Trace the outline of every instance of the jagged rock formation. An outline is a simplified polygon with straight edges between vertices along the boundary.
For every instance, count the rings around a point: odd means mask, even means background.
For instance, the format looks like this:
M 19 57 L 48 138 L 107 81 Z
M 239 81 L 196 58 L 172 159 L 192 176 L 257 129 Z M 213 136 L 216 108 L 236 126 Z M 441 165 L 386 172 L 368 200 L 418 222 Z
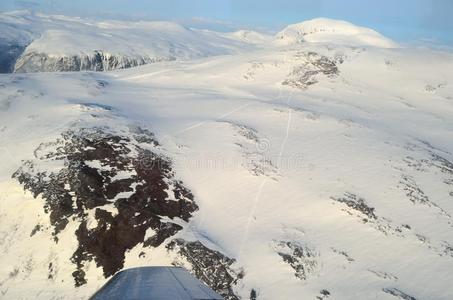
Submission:
M 282 241 L 275 244 L 274 247 L 277 253 L 282 259 L 286 263 L 294 270 L 295 277 L 301 280 L 306 280 L 317 270 L 318 263 L 316 258 L 320 255 L 317 251 L 305 245 L 301 245 L 299 242 L 293 241 Z
M 316 299 L 321 300 L 323 300 L 327 298 L 331 295 L 329 291 L 324 289 L 320 291 L 320 295 L 316 297 Z
M 396 288 L 384 288 L 383 291 L 384 292 L 393 296 L 399 299 L 406 300 L 417 300 L 415 297 L 411 296 L 400 290 Z
M 50 55 L 45 53 L 29 52 L 20 57 L 15 64 L 14 68 L 14 72 L 18 73 L 37 72 L 77 71 L 105 71 L 129 68 L 151 63 L 162 61 L 171 61 L 177 59 L 173 56 L 163 57 L 137 56 L 129 56 L 118 54 L 112 54 L 102 51 L 95 51 L 91 54 L 84 54 L 68 56 L 62 56 Z
M 227 257 L 219 252 L 208 248 L 198 241 L 190 242 L 180 239 L 175 239 L 166 246 L 169 251 L 175 251 L 186 261 L 177 260 L 172 263 L 176 266 L 185 266 L 185 262 L 188 263 L 192 273 L 198 278 L 203 281 L 226 299 L 231 300 L 237 300 L 239 299 L 234 292 L 233 288 L 244 275 L 242 270 L 237 270 L 233 268 L 235 260 Z
M 323 75 L 329 78 L 333 78 L 339 75 L 339 70 L 337 64 L 343 63 L 343 57 L 339 56 L 332 58 L 313 52 L 304 53 L 302 52 L 295 55 L 304 60 L 303 63 L 296 65 L 286 79 L 281 84 L 301 89 L 305 89 L 319 81 L 318 76 Z
M 347 192 L 343 198 L 334 198 L 334 200 L 339 201 L 337 202 L 343 203 L 350 208 L 356 211 L 360 212 L 368 218 L 366 220 L 364 217 L 364 222 L 368 222 L 368 220 L 376 220 L 377 218 L 374 208 L 369 206 L 363 198 L 361 198 L 354 194 L 350 193 Z

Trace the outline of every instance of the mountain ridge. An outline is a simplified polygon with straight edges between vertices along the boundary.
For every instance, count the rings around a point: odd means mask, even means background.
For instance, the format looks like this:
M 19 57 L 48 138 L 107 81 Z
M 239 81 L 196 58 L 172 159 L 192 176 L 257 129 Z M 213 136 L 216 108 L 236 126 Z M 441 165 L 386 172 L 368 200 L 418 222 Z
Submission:
M 162 61 L 183 60 L 221 55 L 229 55 L 260 48 L 272 47 L 276 45 L 285 46 L 296 45 L 302 42 L 318 42 L 364 46 L 385 47 L 396 47 L 395 43 L 370 29 L 359 27 L 343 21 L 324 19 L 315 19 L 296 24 L 290 25 L 275 36 L 264 34 L 249 30 L 244 30 L 228 33 L 186 28 L 174 22 L 164 21 L 131 22 L 125 21 L 99 21 L 87 19 L 54 15 L 34 14 L 23 12 L 1 14 L 0 19 L 4 24 L 0 28 L 7 40 L 0 41 L 0 46 L 4 45 L 5 49 L 2 66 L 3 72 L 19 72 L 92 71 L 102 71 L 126 68 Z

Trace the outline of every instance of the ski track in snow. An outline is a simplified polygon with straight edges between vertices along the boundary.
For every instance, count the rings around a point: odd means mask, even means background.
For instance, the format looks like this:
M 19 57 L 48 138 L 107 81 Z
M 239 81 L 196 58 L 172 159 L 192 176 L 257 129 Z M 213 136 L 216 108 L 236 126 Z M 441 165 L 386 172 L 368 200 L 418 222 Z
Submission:
M 239 245 L 239 249 L 236 256 L 239 260 L 241 257 L 242 249 L 248 237 L 250 229 L 252 225 L 253 219 L 256 219 L 256 216 L 255 216 L 258 206 L 262 192 L 268 178 L 269 177 L 264 177 L 259 187 L 250 212 L 245 228 L 243 236 Z M 285 133 L 285 136 L 282 143 L 281 143 L 277 166 L 281 166 L 282 157 L 283 155 L 285 146 L 289 135 L 291 120 L 291 114 L 292 112 L 290 106 L 290 102 L 292 95 L 291 91 L 288 97 L 287 95 L 286 105 L 288 106 L 288 116 Z M 280 99 L 281 95 L 281 89 L 280 87 L 279 94 L 275 99 Z

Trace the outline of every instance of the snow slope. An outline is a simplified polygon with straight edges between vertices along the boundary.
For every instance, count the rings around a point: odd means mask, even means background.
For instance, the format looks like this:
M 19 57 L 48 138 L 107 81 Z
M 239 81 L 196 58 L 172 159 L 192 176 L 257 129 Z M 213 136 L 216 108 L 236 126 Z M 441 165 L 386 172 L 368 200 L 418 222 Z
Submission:
M 149 22 L 103 21 L 54 15 L 32 14 L 26 12 L 2 13 L 0 19 L 0 30 L 3 35 L 23 41 L 27 46 L 24 52 L 18 59 L 14 67 L 14 72 L 65 71 L 92 70 L 101 71 L 134 66 L 165 60 L 184 60 L 216 55 L 236 53 L 244 49 L 252 47 L 256 40 L 251 43 L 244 38 L 208 31 L 189 29 L 175 23 L 159 21 Z
M 289 46 L 265 47 L 233 55 L 161 63 L 104 73 L 9 74 L 0 76 L 0 292 L 4 299 L 89 298 L 117 269 L 153 265 L 183 265 L 227 299 L 453 299 L 453 139 L 453 53 L 425 49 L 358 47 L 338 44 L 298 43 Z M 147 184 L 159 192 L 147 196 Z M 175 202 L 185 208 L 174 210 Z M 86 189 L 79 181 L 85 182 L 92 190 Z M 127 218 L 130 222 L 112 222 Z M 110 190 L 115 181 L 117 190 Z
M 371 29 L 354 25 L 345 21 L 322 18 L 318 18 L 296 24 L 289 25 L 276 35 L 276 43 L 280 45 L 288 45 L 301 42 L 332 43 L 342 44 L 352 46 L 370 46 L 386 48 L 393 48 L 397 47 L 397 44 L 379 33 Z

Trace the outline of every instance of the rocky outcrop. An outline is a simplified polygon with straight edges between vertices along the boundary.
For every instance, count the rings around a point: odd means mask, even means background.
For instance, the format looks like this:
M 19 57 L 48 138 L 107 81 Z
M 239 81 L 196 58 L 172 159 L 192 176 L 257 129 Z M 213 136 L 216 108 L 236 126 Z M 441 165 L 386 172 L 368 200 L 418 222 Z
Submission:
M 359 212 L 363 214 L 367 219 L 364 218 L 364 222 L 368 222 L 368 220 L 376 220 L 377 218 L 376 214 L 375 213 L 375 208 L 369 206 L 364 199 L 359 197 L 356 195 L 352 193 L 346 192 L 344 196 L 345 197 L 333 198 L 333 199 L 339 202 L 344 204 L 351 209 Z
M 400 290 L 396 288 L 384 288 L 383 291 L 384 292 L 395 297 L 399 299 L 406 300 L 417 300 L 415 297 L 411 296 Z
M 317 258 L 319 257 L 319 253 L 314 249 L 306 245 L 303 245 L 298 242 L 294 241 L 279 241 L 281 242 L 276 242 L 273 246 L 274 249 L 281 258 L 287 264 L 293 269 L 295 277 L 301 280 L 306 280 L 314 273 L 315 273 L 318 267 L 318 263 Z
M 314 52 L 300 52 L 295 56 L 302 60 L 302 63 L 294 66 L 291 72 L 281 84 L 304 90 L 313 85 L 319 82 L 319 77 L 323 75 L 324 76 L 331 79 L 337 77 L 340 73 L 338 65 L 343 63 L 344 59 L 342 56 L 338 56 L 331 58 L 319 54 Z
M 176 218 L 181 222 L 187 222 L 191 216 L 198 208 L 193 199 L 192 193 L 179 181 L 175 179 L 171 162 L 165 157 L 153 151 L 159 145 L 151 132 L 136 127 L 128 134 L 105 128 L 83 128 L 64 132 L 58 141 L 41 144 L 35 152 L 35 159 L 24 162 L 22 167 L 12 176 L 36 197 L 41 196 L 45 202 L 45 210 L 49 214 L 50 222 L 54 229 L 54 239 L 57 243 L 59 234 L 71 224 L 71 228 L 75 228 L 75 235 L 78 245 L 71 259 L 75 267 L 73 274 L 76 287 L 86 283 L 84 265 L 89 261 L 95 261 L 97 266 L 102 267 L 104 275 L 107 278 L 123 268 L 126 252 L 144 241 L 155 248 L 184 227 L 171 221 Z M 150 231 L 152 236 L 145 240 Z M 48 169 L 49 164 L 56 167 Z
M 89 54 L 84 54 L 68 56 L 49 55 L 45 53 L 31 52 L 27 52 L 18 59 L 14 67 L 14 72 L 18 73 L 37 72 L 79 71 L 105 71 L 129 68 L 151 63 L 163 61 L 171 61 L 176 59 L 172 56 L 164 57 L 136 56 L 129 56 L 118 54 L 112 54 L 99 50 Z
M 175 239 L 168 244 L 167 247 L 168 251 L 173 251 L 177 253 L 180 258 L 172 263 L 176 266 L 183 266 L 188 265 L 194 275 L 199 279 L 203 281 L 223 297 L 228 300 L 236 300 L 240 299 L 234 292 L 233 287 L 243 278 L 244 274 L 242 270 L 233 267 L 236 261 L 224 255 L 218 251 L 212 250 L 205 246 L 199 241 L 188 242 L 182 239 Z
M 72 275 L 76 288 L 91 282 L 90 271 L 93 265 L 101 269 L 105 278 L 109 278 L 124 267 L 127 262 L 127 253 L 135 247 L 154 248 L 161 247 L 166 249 L 174 265 L 186 267 L 197 277 L 227 299 L 234 300 L 239 299 L 233 289 L 244 276 L 242 269 L 236 266 L 236 261 L 198 241 L 187 241 L 176 235 L 183 233 L 194 212 L 198 210 L 193 194 L 176 176 L 171 160 L 167 157 L 153 133 L 146 129 L 132 124 L 114 115 L 114 108 L 96 103 L 77 104 L 82 111 L 81 120 L 71 129 L 62 132 L 58 139 L 40 144 L 34 151 L 34 158 L 23 162 L 13 176 L 20 184 L 36 198 L 42 198 L 45 211 L 50 221 L 50 231 L 54 243 L 60 243 L 64 234 L 74 235 L 75 245 L 66 263 L 72 265 Z M 48 265 L 48 279 L 56 278 L 53 261 Z M 38 223 L 29 234 L 33 236 L 45 229 Z M 104 89 L 109 83 L 97 80 L 95 85 Z

